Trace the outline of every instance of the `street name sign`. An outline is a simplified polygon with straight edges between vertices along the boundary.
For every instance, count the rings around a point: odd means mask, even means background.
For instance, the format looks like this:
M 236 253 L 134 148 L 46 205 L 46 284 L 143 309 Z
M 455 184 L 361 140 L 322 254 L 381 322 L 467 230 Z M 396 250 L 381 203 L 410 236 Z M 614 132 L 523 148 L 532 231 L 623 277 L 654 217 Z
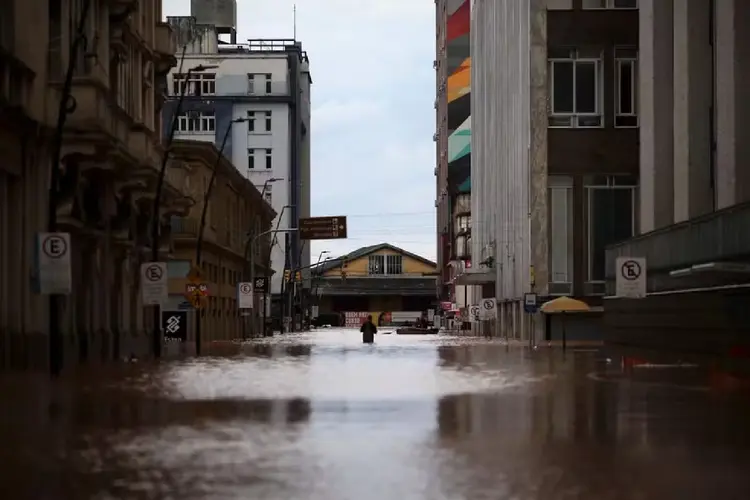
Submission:
M 332 216 L 330 217 L 318 217 L 300 218 L 299 223 L 299 235 L 301 240 L 314 240 L 343 239 L 347 239 L 347 220 L 346 216 Z
M 639 257 L 618 257 L 616 260 L 616 296 L 623 298 L 631 298 L 638 299 L 646 297 L 647 292 L 646 267 L 646 259 Z
M 167 264 L 164 262 L 149 262 L 141 264 L 140 275 L 141 293 L 143 305 L 164 305 L 168 300 L 169 291 L 168 288 L 168 281 Z
M 47 295 L 67 295 L 72 293 L 72 273 L 71 242 L 70 233 L 39 233 L 37 240 L 37 256 L 39 288 L 39 293 Z

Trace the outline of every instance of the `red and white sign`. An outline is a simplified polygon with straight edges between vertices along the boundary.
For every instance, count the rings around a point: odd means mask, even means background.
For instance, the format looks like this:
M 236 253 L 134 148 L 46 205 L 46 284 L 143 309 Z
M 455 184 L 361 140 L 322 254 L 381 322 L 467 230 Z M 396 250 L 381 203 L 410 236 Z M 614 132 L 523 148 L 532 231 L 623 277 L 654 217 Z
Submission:
M 345 327 L 354 328 L 358 328 L 364 323 L 367 318 L 371 313 L 367 312 L 345 312 Z

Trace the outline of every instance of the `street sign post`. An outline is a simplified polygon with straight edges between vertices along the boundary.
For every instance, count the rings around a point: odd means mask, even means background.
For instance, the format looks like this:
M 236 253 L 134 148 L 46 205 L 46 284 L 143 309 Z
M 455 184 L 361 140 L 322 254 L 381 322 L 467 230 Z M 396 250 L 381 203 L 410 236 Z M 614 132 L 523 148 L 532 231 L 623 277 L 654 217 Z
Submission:
M 485 320 L 494 319 L 496 318 L 497 311 L 496 302 L 496 298 L 483 298 L 480 304 L 480 318 Z
M 471 322 L 475 323 L 480 321 L 480 313 L 481 309 L 480 305 L 474 304 L 469 307 L 469 318 Z
M 347 238 L 347 220 L 346 216 L 330 216 L 328 217 L 318 217 L 300 218 L 299 223 L 299 236 L 301 240 L 314 240 L 343 239 Z
M 268 293 L 268 289 L 269 277 L 256 277 L 253 283 L 253 287 L 254 293 L 260 294 L 264 294 Z
M 242 282 L 238 284 L 237 291 L 237 297 L 238 305 L 240 309 L 254 309 L 254 297 L 253 284 L 248 282 Z
M 143 305 L 164 305 L 168 300 L 168 285 L 167 264 L 163 262 L 148 262 L 141 264 L 140 272 L 141 293 Z
M 647 292 L 646 267 L 646 259 L 638 257 L 618 257 L 616 260 L 616 296 L 622 298 L 631 298 L 638 299 L 646 297 Z
M 72 276 L 71 241 L 69 233 L 39 233 L 37 240 L 37 270 L 39 293 L 47 295 L 67 295 L 72 293 Z
M 207 283 L 203 282 L 203 274 L 201 269 L 196 266 L 192 266 L 187 276 L 188 282 L 185 287 L 185 297 L 193 308 L 200 309 L 209 294 L 209 288 Z
M 524 310 L 526 313 L 533 314 L 537 312 L 539 307 L 538 301 L 538 297 L 536 293 L 524 293 Z
M 183 342 L 187 341 L 187 334 L 188 318 L 187 311 L 161 311 L 161 325 L 165 340 L 177 340 Z

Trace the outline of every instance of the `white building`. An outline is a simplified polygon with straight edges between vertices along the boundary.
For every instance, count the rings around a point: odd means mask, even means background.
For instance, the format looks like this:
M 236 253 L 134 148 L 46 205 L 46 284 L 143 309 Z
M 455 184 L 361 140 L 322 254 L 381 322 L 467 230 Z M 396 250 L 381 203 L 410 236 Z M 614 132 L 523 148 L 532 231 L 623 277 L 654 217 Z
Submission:
M 177 125 L 177 138 L 214 141 L 232 161 L 263 193 L 278 215 L 274 225 L 281 229 L 298 227 L 298 219 L 310 215 L 310 92 L 311 82 L 308 59 L 299 42 L 292 40 L 250 40 L 244 44 L 223 43 L 214 25 L 197 24 L 192 16 L 168 19 L 178 32 L 186 50 L 182 69 L 175 68 L 169 78 L 169 92 L 173 97 L 164 119 L 166 133 L 177 104 L 177 99 L 186 74 L 200 65 L 209 68 L 190 74 L 187 93 Z M 286 234 L 280 233 L 273 249 L 271 266 L 273 270 L 271 292 L 276 298 L 281 293 L 284 269 L 309 266 L 310 261 L 310 246 L 300 242 L 296 233 L 289 234 L 287 245 Z M 246 121 L 234 123 L 238 118 Z

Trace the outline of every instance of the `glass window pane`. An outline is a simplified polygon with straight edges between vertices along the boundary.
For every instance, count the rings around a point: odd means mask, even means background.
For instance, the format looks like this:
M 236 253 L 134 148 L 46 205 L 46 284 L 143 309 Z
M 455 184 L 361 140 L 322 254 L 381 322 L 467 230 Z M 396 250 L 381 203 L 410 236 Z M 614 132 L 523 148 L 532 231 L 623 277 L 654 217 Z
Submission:
M 619 112 L 622 114 L 632 114 L 634 110 L 632 97 L 633 87 L 633 63 L 630 61 L 620 61 L 619 89 L 620 91 L 619 102 L 620 108 Z
M 633 236 L 633 189 L 608 189 L 590 189 L 591 200 L 589 218 L 590 241 L 589 256 L 591 264 L 591 274 L 589 279 L 593 281 L 603 281 L 605 269 L 605 250 L 608 245 L 617 243 Z
M 561 62 L 557 61 L 552 64 L 553 76 L 553 113 L 558 113 L 562 114 L 569 113 L 573 113 L 574 109 L 573 104 L 573 62 Z
M 597 112 L 596 100 L 597 92 L 597 64 L 594 62 L 576 62 L 576 80 L 575 84 L 576 108 L 576 113 L 590 113 L 592 114 Z
M 568 201 L 570 188 L 550 188 L 550 222 L 551 226 L 550 237 L 550 277 L 552 282 L 570 282 L 569 269 L 568 265 L 569 259 L 568 249 L 569 247 L 569 240 L 572 236 L 572 227 L 569 227 L 569 212 L 572 208 Z

